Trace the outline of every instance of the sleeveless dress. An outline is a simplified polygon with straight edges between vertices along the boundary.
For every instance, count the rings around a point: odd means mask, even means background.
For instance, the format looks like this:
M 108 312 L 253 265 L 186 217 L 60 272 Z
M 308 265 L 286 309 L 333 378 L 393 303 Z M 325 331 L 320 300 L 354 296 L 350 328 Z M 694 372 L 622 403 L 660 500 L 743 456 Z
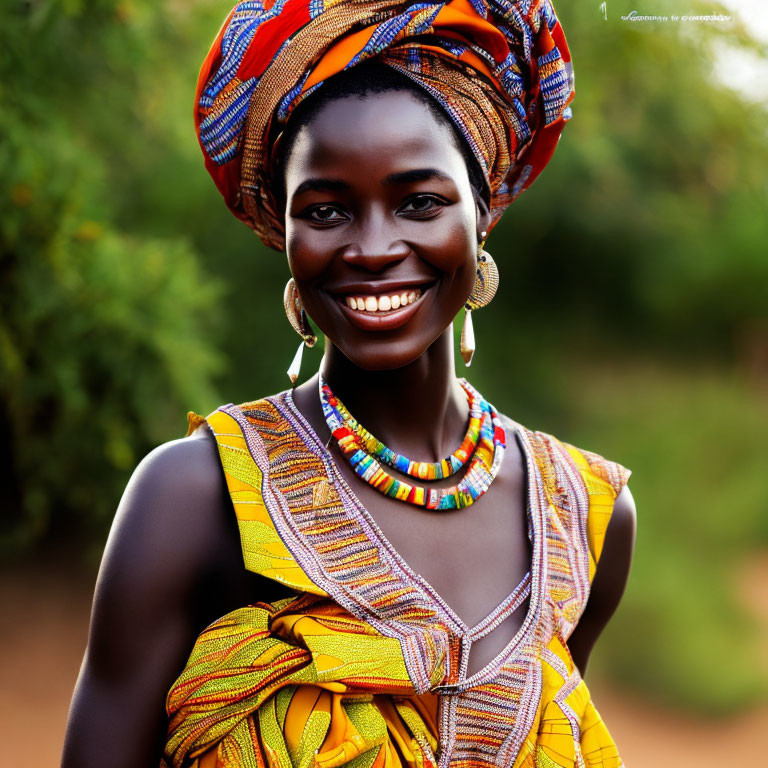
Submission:
M 245 568 L 290 587 L 297 595 L 270 603 L 258 602 L 223 615 L 199 635 L 185 668 L 167 695 L 168 733 L 162 766 L 205 768 L 487 768 L 622 768 L 622 760 L 565 645 L 585 607 L 615 499 L 631 473 L 621 465 L 512 422 L 526 463 L 528 528 L 533 547 L 530 571 L 501 604 L 475 627 L 467 627 L 426 581 L 405 563 L 355 496 L 322 441 L 295 406 L 290 389 L 276 395 L 244 404 L 223 406 L 205 418 L 190 412 L 190 431 L 205 421 L 213 432 L 238 522 Z M 483 669 L 468 677 L 466 671 L 471 642 L 491 631 L 527 600 L 527 614 L 516 636 Z

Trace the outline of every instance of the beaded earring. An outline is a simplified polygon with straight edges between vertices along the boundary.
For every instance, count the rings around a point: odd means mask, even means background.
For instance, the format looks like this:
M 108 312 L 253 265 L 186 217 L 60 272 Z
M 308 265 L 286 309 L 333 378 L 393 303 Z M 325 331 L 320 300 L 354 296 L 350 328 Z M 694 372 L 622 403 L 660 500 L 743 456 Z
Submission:
M 300 345 L 287 372 L 293 388 L 298 378 L 302 360 L 304 346 L 311 348 L 315 346 L 317 339 L 311 328 L 307 315 L 302 304 L 293 277 L 286 284 L 283 298 L 286 315 L 291 325 L 302 338 Z
M 484 238 L 479 245 L 476 281 L 465 305 L 465 311 L 461 334 L 460 351 L 466 367 L 470 366 L 476 347 L 471 312 L 485 306 L 490 303 L 496 292 L 499 282 L 499 273 L 495 262 L 491 256 L 484 248 L 486 234 L 484 230 L 480 235 Z

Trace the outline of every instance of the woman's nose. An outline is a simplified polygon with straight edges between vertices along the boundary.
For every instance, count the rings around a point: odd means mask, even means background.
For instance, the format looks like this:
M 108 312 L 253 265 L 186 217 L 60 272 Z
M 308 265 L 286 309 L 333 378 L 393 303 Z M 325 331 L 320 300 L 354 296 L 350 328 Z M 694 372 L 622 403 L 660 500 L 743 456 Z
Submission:
M 404 260 L 410 254 L 410 247 L 393 229 L 382 222 L 373 222 L 358 230 L 357 237 L 343 250 L 343 258 L 346 263 L 374 272 L 379 272 L 389 266 Z

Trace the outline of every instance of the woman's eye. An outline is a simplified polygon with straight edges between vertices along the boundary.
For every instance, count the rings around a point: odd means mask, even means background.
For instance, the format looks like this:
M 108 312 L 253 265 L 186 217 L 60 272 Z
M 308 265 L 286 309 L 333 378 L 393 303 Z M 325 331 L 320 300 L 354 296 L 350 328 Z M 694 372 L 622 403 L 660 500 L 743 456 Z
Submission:
M 349 218 L 336 207 L 329 205 L 316 205 L 307 212 L 307 216 L 313 221 L 325 224 L 328 223 L 336 223 Z
M 401 207 L 400 211 L 404 213 L 413 214 L 430 214 L 435 212 L 441 207 L 445 205 L 444 200 L 432 195 L 420 195 L 409 200 Z

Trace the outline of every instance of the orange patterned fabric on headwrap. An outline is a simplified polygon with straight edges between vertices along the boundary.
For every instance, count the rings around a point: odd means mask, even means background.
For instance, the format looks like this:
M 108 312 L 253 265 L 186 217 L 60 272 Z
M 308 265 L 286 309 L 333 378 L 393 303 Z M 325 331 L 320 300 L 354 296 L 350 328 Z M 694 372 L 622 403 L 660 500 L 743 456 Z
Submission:
M 195 121 L 207 168 L 232 212 L 248 224 L 267 245 L 281 251 L 284 246 L 283 218 L 273 195 L 272 147 L 295 106 L 332 75 L 373 57 L 398 70 L 426 89 L 442 106 L 463 135 L 490 180 L 492 227 L 505 209 L 535 179 L 550 159 L 565 122 L 571 117 L 570 104 L 574 96 L 573 75 L 567 43 L 550 0 L 450 0 L 446 2 L 395 2 L 391 0 L 265 0 L 239 3 L 228 15 L 201 69 L 196 96 Z

